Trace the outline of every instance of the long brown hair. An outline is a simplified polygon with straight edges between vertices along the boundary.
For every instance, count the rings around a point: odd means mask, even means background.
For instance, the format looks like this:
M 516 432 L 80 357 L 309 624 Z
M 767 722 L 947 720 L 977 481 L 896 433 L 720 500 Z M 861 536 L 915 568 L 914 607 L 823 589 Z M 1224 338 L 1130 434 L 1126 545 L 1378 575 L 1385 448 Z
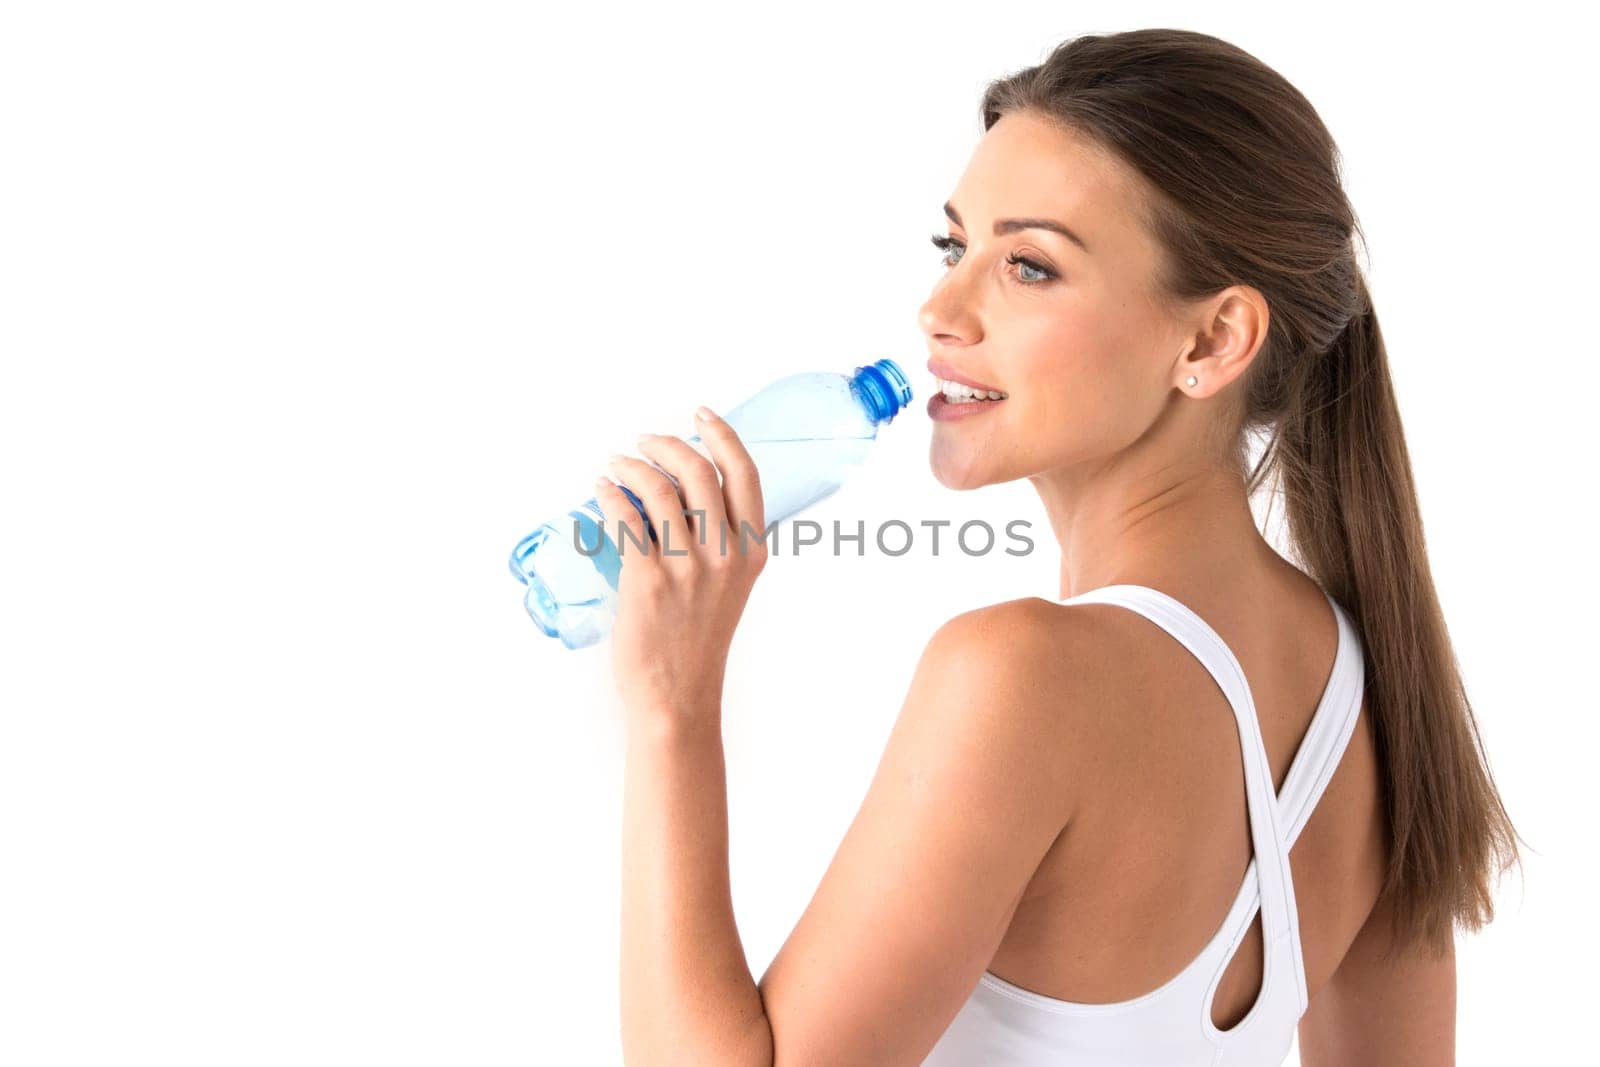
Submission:
M 1236 391 L 1235 455 L 1249 496 L 1266 484 L 1284 501 L 1287 526 L 1300 566 L 1351 613 L 1366 646 L 1366 708 L 1372 721 L 1389 834 L 1389 855 L 1381 896 L 1393 918 L 1391 950 L 1420 943 L 1442 953 L 1458 925 L 1477 930 L 1495 914 L 1491 880 L 1520 858 L 1515 831 L 1494 784 L 1431 576 L 1413 477 L 1379 324 L 1354 248 L 1360 225 L 1342 187 L 1338 149 L 1311 104 L 1283 77 L 1237 46 L 1199 32 L 1157 28 L 1077 37 L 1058 45 L 1044 61 L 989 84 L 981 102 L 984 130 L 1012 111 L 1044 118 L 1106 147 L 1145 179 L 1147 224 L 1162 253 L 1160 296 L 1176 302 L 1207 296 L 1236 283 L 1258 288 L 1270 307 L 1268 336 Z M 1267 441 L 1247 474 L 1249 444 Z

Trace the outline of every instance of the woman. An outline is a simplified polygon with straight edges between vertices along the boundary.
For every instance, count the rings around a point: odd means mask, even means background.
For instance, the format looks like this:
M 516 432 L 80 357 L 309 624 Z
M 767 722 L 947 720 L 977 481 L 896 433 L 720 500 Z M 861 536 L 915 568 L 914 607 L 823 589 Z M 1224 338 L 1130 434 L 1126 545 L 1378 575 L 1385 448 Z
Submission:
M 682 556 L 634 555 L 624 565 L 612 657 L 628 718 L 621 979 L 623 1043 L 630 1064 L 1280 1064 L 1298 1028 L 1302 1064 L 1453 1063 L 1455 930 L 1492 919 L 1491 877 L 1517 858 L 1516 837 L 1482 755 L 1433 585 L 1382 337 L 1354 251 L 1355 215 L 1341 188 L 1336 148 L 1310 104 L 1278 75 L 1242 50 L 1202 33 L 1155 29 L 1069 40 L 1043 63 L 991 84 L 981 105 L 986 132 L 947 205 L 951 231 L 935 238 L 949 268 L 920 313 L 936 379 L 932 471 L 954 489 L 1026 477 L 1039 492 L 1062 550 L 1061 601 L 1027 597 L 955 616 L 931 637 L 865 800 L 800 922 L 757 985 L 736 931 L 729 893 L 719 696 L 728 646 L 766 548 L 720 552 L 714 535 Z M 641 438 L 642 458 L 614 456 L 611 475 L 693 534 L 761 519 L 761 489 L 747 452 L 727 425 L 706 412 L 699 423 L 714 464 L 674 437 Z M 1275 476 L 1299 564 L 1281 558 L 1256 527 L 1249 496 Z M 647 535 L 618 488 L 603 479 L 598 497 L 609 519 Z M 1258 432 L 1267 443 L 1252 467 L 1247 446 Z

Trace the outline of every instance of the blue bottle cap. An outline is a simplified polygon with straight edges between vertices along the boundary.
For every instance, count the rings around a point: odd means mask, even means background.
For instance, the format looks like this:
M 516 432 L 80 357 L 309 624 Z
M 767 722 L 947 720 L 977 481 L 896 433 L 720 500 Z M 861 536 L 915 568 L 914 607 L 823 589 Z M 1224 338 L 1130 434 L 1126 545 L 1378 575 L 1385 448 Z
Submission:
M 862 398 L 874 423 L 888 422 L 911 402 L 912 392 L 906 373 L 892 360 L 884 358 L 870 365 L 856 367 L 850 383 Z

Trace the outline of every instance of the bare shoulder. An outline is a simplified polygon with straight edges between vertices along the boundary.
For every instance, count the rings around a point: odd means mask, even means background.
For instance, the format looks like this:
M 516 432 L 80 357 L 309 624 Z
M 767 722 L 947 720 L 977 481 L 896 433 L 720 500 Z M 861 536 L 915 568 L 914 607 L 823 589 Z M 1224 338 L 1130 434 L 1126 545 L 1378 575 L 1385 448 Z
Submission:
M 865 797 L 805 912 L 758 984 L 779 1063 L 919 1063 L 970 995 L 997 952 L 1038 870 L 1070 819 L 1082 741 L 1073 725 L 1082 712 L 1081 684 L 1096 651 L 1075 640 L 1075 621 L 1049 601 L 1030 598 L 968 611 L 940 625 L 926 645 Z
M 1052 876 L 1092 879 L 1101 868 L 1076 867 L 1066 828 L 1077 817 L 1094 839 L 1092 807 L 1111 794 L 1147 804 L 1148 793 L 1129 784 L 1160 779 L 1167 766 L 1202 766 L 1191 732 L 1159 727 L 1181 673 L 1192 681 L 1196 668 L 1175 654 L 1160 628 L 1113 604 L 1064 604 L 1030 596 L 967 611 L 941 624 L 928 640 L 866 796 L 805 912 L 758 984 L 778 1061 L 785 1063 L 913 1063 L 932 1049 L 1007 941 L 1022 903 L 1053 893 Z M 1443 1024 L 1443 972 L 1435 968 L 1425 994 L 1414 971 L 1403 977 L 1351 962 L 1334 993 L 1318 995 L 1300 1033 L 1305 1064 L 1407 1062 L 1401 1053 L 1435 1039 Z M 1384 1016 L 1385 994 L 1403 981 L 1414 987 L 1404 1017 Z M 1366 1056 L 1379 1047 L 1366 1017 L 1383 1019 L 1388 1061 Z M 1230 717 L 1217 715 L 1214 733 L 1236 753 Z M 1108 820 L 1133 853 L 1142 843 L 1120 821 Z M 1044 909 L 1036 906 L 1022 925 L 1033 938 Z M 1426 1006 L 1428 1022 L 1411 1017 Z
M 1098 638 L 1105 630 L 1094 615 L 1083 610 L 1084 605 L 1067 605 L 1037 597 L 1022 597 L 969 610 L 947 620 L 935 633 L 933 640 L 942 642 L 965 641 L 1001 657 L 1010 652 L 1036 652 L 1048 649 L 1067 655 L 1082 652 L 1084 643 Z
M 1129 667 L 1142 651 L 1152 648 L 1149 630 L 1141 631 L 1133 614 L 1115 606 L 1092 603 L 1064 604 L 1036 597 L 1025 597 L 993 604 L 957 615 L 943 624 L 930 641 L 924 659 L 961 652 L 962 669 L 988 671 L 1003 668 L 1027 680 L 1029 686 L 1048 686 L 1058 712 L 1067 715 L 1075 710 L 1103 708 L 1125 694 Z
M 1091 668 L 1100 661 L 1107 648 L 1106 629 L 1096 618 L 1039 597 L 1027 597 L 992 604 L 959 614 L 942 624 L 929 640 L 919 668 L 926 667 L 945 675 L 945 681 L 976 674 L 979 681 L 993 682 L 998 670 L 1034 686 L 1052 684 L 1067 687 L 1051 695 L 1071 696 L 1070 683 L 1092 681 Z
M 1034 596 L 992 604 L 962 613 L 944 622 L 928 641 L 917 668 L 908 705 L 922 708 L 929 727 L 942 730 L 953 725 L 936 721 L 941 717 L 959 717 L 969 738 L 974 730 L 1011 743 L 1008 747 L 1020 758 L 1036 762 L 1061 789 L 1060 801 L 1069 801 L 1066 791 L 1079 776 L 1071 773 L 1076 760 L 1094 761 L 1098 755 L 1096 723 L 1106 720 L 1107 703 L 1112 697 L 1119 636 L 1102 616 Z

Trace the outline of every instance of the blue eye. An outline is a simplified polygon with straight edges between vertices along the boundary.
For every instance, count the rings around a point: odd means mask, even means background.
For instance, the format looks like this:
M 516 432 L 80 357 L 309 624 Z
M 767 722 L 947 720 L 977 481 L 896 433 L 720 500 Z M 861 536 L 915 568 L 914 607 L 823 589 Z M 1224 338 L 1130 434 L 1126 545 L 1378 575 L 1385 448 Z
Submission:
M 932 243 L 945 254 L 941 261 L 947 266 L 953 265 L 949 258 L 950 253 L 952 248 L 965 248 L 960 243 L 945 235 L 934 234 L 931 239 Z
M 1057 276 L 1047 268 L 1026 258 L 1014 254 L 1006 257 L 1006 262 L 1019 268 L 1016 274 L 1018 281 L 1025 285 L 1041 285 Z M 945 235 L 935 234 L 931 238 L 933 245 L 945 254 L 941 261 L 947 266 L 952 266 L 960 260 L 958 255 L 954 261 L 950 258 L 954 251 L 965 251 L 965 244 L 957 239 Z M 1022 273 L 1023 268 L 1037 273 L 1039 277 L 1025 277 Z

